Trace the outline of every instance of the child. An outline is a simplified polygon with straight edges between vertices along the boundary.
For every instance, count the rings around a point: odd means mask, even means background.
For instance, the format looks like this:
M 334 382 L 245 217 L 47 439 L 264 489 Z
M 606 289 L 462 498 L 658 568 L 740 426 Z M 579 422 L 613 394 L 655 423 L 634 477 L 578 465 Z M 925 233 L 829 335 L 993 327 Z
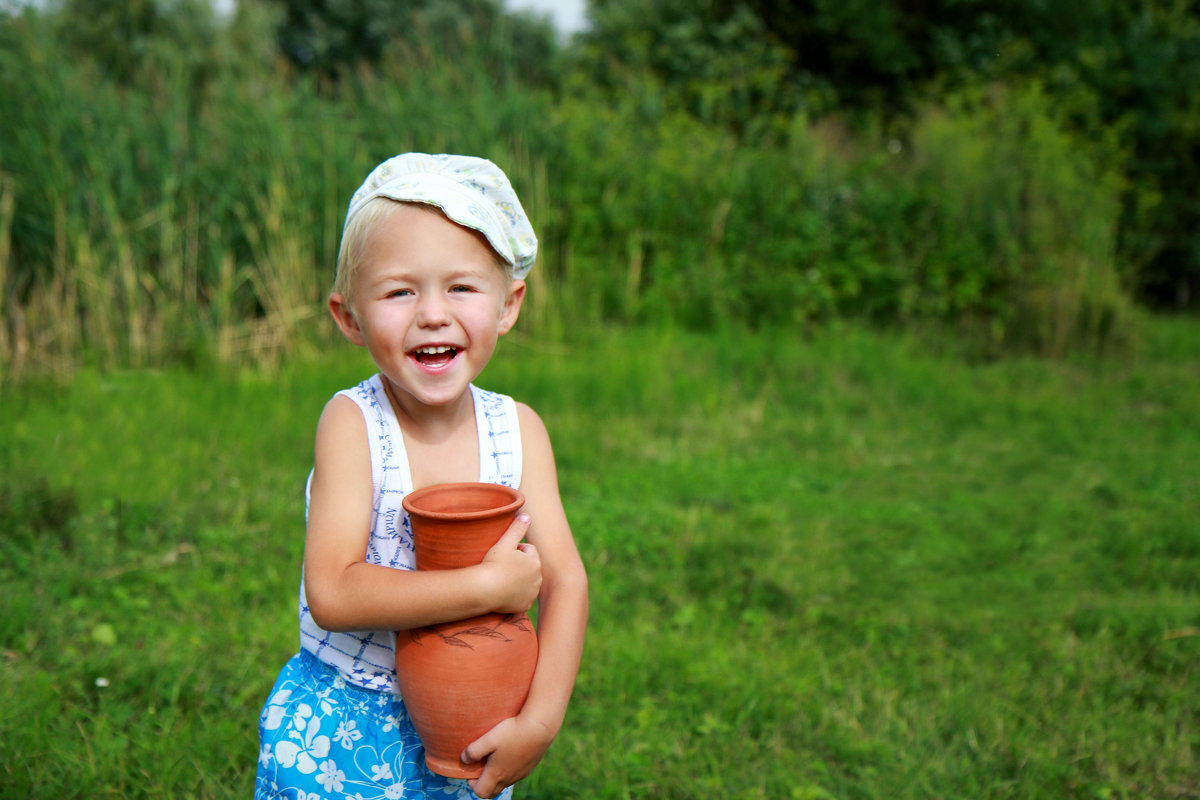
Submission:
M 475 157 L 399 154 L 376 167 L 350 201 L 329 308 L 344 337 L 368 350 L 380 373 L 329 400 L 317 425 L 313 468 L 307 489 L 307 531 L 300 594 L 300 652 L 284 667 L 261 714 L 256 798 L 461 798 L 511 796 L 510 786 L 533 771 L 559 730 L 578 669 L 587 614 L 586 576 L 559 498 L 555 463 L 546 429 L 531 408 L 472 385 L 519 314 L 537 244 L 528 220 L 505 175 L 493 163 Z M 486 760 L 482 776 L 470 782 L 444 778 L 427 771 L 422 748 L 395 687 L 394 631 L 495 612 L 524 612 L 538 601 L 539 659 L 527 701 L 517 716 L 503 721 L 465 749 L 463 762 Z M 436 483 L 483 481 L 519 487 L 527 500 L 522 513 L 480 565 L 456 570 L 415 572 L 411 533 L 401 502 L 405 493 Z

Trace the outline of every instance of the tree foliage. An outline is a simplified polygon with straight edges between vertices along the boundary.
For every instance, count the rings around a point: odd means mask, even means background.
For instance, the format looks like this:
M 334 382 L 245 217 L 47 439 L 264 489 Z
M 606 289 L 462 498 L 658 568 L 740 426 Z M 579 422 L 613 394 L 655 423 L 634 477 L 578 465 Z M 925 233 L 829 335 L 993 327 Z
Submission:
M 202 0 L 64 1 L 0 16 L 0 351 L 66 362 L 92 349 L 109 363 L 148 364 L 216 337 L 219 353 L 238 353 L 239 342 L 289 342 L 328 278 L 349 188 L 375 163 L 401 149 L 487 154 L 506 166 L 537 225 L 543 248 L 527 322 L 555 329 L 567 320 L 802 327 L 835 317 L 864 317 L 891 324 L 949 323 L 997 348 L 1055 353 L 1119 343 L 1130 333 L 1129 286 L 1158 302 L 1194 302 L 1197 205 L 1196 13 L 1188 3 L 1142 0 L 1131 6 L 1089 5 L 1084 36 L 1055 7 L 1026 0 L 1018 10 L 967 0 L 808 2 L 786 7 L 761 0 L 595 0 L 592 31 L 562 46 L 543 19 L 506 14 L 495 0 L 421 0 L 389 6 L 322 0 L 239 0 L 234 16 L 215 15 Z
M 1103 139 L 1110 130 L 1120 131 L 1128 183 L 1124 195 L 1120 242 L 1131 288 L 1158 305 L 1188 305 L 1200 302 L 1200 197 L 1193 189 L 1200 181 L 1200 11 L 1195 0 L 1091 0 L 1079 3 L 1055 3 L 1042 0 L 603 0 L 591 0 L 592 29 L 584 38 L 578 55 L 585 70 L 612 84 L 624 73 L 645 71 L 662 81 L 673 102 L 706 120 L 731 124 L 738 130 L 761 131 L 763 118 L 797 113 L 866 118 L 902 131 L 917 106 L 952 89 L 987 83 L 1039 83 L 1066 113 L 1065 122 L 1085 138 Z
M 553 79 L 556 48 L 553 30 L 548 21 L 527 15 L 507 15 L 499 0 L 299 0 L 279 0 L 282 16 L 277 32 L 280 51 L 298 68 L 331 77 L 359 66 L 376 67 L 388 63 L 411 68 L 430 61 L 432 54 L 455 54 L 469 49 L 488 57 L 497 74 L 512 70 L 531 83 L 546 85 Z
M 76 57 L 92 60 L 123 85 L 133 82 L 138 76 L 153 72 L 155 66 L 174 53 L 185 53 L 195 69 L 211 72 L 213 55 L 209 44 L 214 37 L 216 21 L 211 3 L 198 0 L 64 0 L 58 19 L 61 29 L 61 38 Z

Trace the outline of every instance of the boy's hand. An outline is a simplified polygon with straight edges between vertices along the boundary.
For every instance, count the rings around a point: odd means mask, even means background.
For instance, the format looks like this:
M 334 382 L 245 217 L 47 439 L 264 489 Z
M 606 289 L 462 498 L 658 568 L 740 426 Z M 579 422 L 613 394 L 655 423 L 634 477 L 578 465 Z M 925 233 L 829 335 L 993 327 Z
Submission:
M 494 598 L 492 611 L 499 613 L 519 613 L 528 611 L 536 600 L 542 584 L 541 562 L 536 548 L 532 544 L 520 542 L 530 527 L 530 517 L 526 514 L 520 514 L 498 542 L 490 549 L 480 565 L 488 573 L 489 586 Z
M 478 778 L 469 782 L 473 791 L 481 798 L 490 798 L 530 774 L 540 761 L 552 742 L 554 735 L 547 726 L 525 716 L 519 715 L 502 721 L 465 749 L 461 757 L 464 763 L 485 760 L 483 772 Z

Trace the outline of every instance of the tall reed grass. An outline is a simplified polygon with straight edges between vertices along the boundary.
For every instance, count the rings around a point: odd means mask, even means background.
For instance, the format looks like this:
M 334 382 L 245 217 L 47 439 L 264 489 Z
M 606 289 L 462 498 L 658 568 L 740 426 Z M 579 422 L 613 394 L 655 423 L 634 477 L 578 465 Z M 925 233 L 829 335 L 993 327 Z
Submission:
M 907 136 L 894 139 L 797 117 L 785 133 L 750 140 L 673 110 L 652 79 L 633 77 L 623 92 L 603 91 L 576 73 L 552 90 L 524 82 L 513 65 L 468 53 L 398 52 L 379 69 L 352 70 L 333 83 L 240 52 L 234 44 L 271 35 L 241 16 L 222 32 L 226 55 L 201 69 L 185 53 L 157 48 L 133 80 L 119 80 L 63 42 L 44 14 L 0 18 L 0 302 L 0 375 L 33 371 L 68 372 L 83 363 L 133 367 L 183 362 L 272 362 L 323 342 L 332 329 L 319 322 L 348 195 L 374 163 L 403 150 L 468 152 L 488 156 L 509 171 L 543 244 L 523 323 L 526 330 L 555 337 L 579 323 L 617 321 L 713 328 L 728 324 L 794 329 L 836 317 L 864 317 L 888 323 L 947 322 L 970 331 L 991 348 L 1017 347 L 1050 354 L 1106 346 L 1127 333 L 1130 307 L 1119 285 L 1114 240 L 1120 172 L 1111 152 L 1071 139 L 1036 86 L 940 101 L 923 111 Z

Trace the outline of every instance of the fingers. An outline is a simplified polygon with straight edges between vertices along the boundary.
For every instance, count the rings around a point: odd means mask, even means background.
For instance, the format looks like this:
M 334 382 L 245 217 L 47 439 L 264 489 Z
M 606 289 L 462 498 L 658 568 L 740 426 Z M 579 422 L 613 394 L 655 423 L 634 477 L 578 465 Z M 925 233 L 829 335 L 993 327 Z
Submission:
M 485 734 L 467 746 L 461 755 L 462 760 L 484 761 L 482 774 L 469 785 L 481 797 L 490 798 L 529 775 L 540 761 L 554 737 L 543 722 L 518 715 L 501 721 Z
M 483 771 L 479 777 L 468 782 L 473 792 L 481 798 L 491 798 L 500 792 L 504 787 L 498 784 L 485 760 L 496 750 L 495 745 L 491 743 L 491 736 L 490 732 L 470 744 L 462 753 L 460 758 L 463 763 L 485 762 Z
M 489 573 L 489 606 L 494 611 L 504 613 L 515 613 L 527 611 L 536 600 L 541 586 L 541 564 L 539 554 L 533 545 L 520 542 L 530 527 L 530 518 L 528 514 L 520 514 L 483 559 L 482 567 Z
M 494 783 L 487 778 L 487 772 L 485 767 L 485 773 L 477 779 L 467 782 L 473 792 L 480 798 L 486 799 L 495 797 L 504 787 Z
M 521 513 L 517 517 L 493 547 L 492 549 L 512 549 L 517 547 L 526 534 L 530 526 L 531 520 L 529 514 Z
M 495 746 L 490 743 L 490 734 L 484 734 L 483 736 L 468 745 L 463 751 L 460 758 L 463 763 L 472 763 L 484 760 L 495 750 Z

